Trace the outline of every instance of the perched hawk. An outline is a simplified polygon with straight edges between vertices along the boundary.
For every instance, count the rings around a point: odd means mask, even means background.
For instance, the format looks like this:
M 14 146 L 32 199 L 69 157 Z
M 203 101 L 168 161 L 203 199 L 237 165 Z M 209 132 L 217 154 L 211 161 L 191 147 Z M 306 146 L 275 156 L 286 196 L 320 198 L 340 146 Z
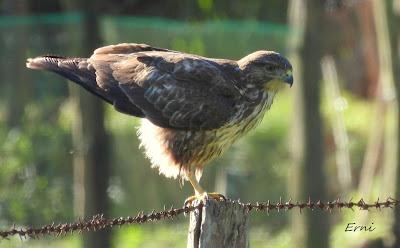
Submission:
M 252 129 L 262 120 L 264 114 L 270 107 L 277 91 L 285 86 L 293 84 L 292 67 L 288 60 L 278 53 L 270 51 L 258 51 L 250 54 L 237 61 L 210 58 L 154 47 L 144 44 L 120 44 L 102 47 L 96 50 L 90 58 L 70 58 L 55 56 L 45 56 L 27 59 L 27 68 L 49 70 L 71 80 L 105 101 L 113 105 L 116 110 L 122 113 L 142 118 L 141 126 L 138 132 L 141 144 L 153 167 L 158 168 L 160 173 L 173 178 L 179 177 L 190 182 L 195 191 L 195 196 L 191 198 L 209 196 L 217 198 L 222 196 L 216 193 L 206 193 L 199 183 L 204 166 L 209 162 L 223 153 L 232 143 Z

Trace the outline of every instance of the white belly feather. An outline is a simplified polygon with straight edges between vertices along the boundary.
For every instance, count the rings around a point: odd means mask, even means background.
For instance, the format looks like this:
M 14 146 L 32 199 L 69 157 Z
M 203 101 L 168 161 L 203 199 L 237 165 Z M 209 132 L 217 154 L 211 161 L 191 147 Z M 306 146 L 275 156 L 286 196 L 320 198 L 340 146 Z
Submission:
M 220 155 L 232 145 L 237 139 L 241 137 L 260 123 L 266 110 L 270 108 L 275 94 L 275 92 L 271 91 L 269 93 L 264 92 L 262 99 L 262 104 L 257 105 L 253 110 L 251 114 L 243 118 L 244 114 L 247 108 L 244 104 L 225 126 L 221 128 L 213 130 L 191 131 L 184 131 L 170 130 L 156 126 L 147 119 L 142 119 L 141 125 L 138 131 L 138 135 L 141 142 L 140 147 L 144 148 L 146 156 L 150 159 L 152 166 L 158 168 L 160 173 L 166 176 L 175 178 L 180 176 L 186 180 L 186 172 L 191 169 L 196 169 L 196 174 L 201 174 L 202 169 L 205 164 Z M 172 132 L 188 140 L 201 136 L 210 137 L 204 144 L 200 144 L 190 148 L 193 159 L 186 164 L 179 164 L 174 160 L 168 145 L 168 137 Z

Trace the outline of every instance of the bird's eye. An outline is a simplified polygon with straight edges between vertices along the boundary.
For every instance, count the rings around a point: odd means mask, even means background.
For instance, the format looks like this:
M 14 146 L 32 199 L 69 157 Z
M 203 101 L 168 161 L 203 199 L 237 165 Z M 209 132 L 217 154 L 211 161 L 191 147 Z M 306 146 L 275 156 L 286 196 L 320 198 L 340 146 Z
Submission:
M 265 66 L 267 70 L 271 71 L 275 69 L 275 65 L 271 64 L 266 64 Z

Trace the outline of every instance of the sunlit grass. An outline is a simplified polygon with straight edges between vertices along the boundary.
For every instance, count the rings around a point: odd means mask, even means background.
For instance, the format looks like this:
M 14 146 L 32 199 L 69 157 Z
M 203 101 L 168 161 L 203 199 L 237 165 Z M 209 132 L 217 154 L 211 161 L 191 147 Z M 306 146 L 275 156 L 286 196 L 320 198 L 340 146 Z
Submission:
M 17 235 L 8 240 L 0 240 L 0 248 L 41 248 L 46 247 L 69 248 L 78 248 L 82 247 L 80 237 L 79 235 L 68 235 L 64 236 L 49 238 L 45 238 L 33 239 L 19 238 Z
M 148 225 L 134 226 L 122 229 L 117 232 L 114 239 L 113 246 L 117 248 L 133 248 L 146 247 L 153 248 L 182 247 L 186 247 L 187 229 L 187 224 L 173 224 L 167 225 L 160 223 L 151 225 L 153 224 Z

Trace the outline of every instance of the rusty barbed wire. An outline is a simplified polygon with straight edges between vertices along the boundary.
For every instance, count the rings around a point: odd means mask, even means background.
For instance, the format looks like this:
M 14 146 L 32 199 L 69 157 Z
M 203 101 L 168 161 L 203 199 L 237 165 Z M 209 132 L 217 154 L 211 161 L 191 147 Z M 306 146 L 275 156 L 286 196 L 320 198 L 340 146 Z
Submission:
M 17 228 L 14 226 L 8 230 L 4 231 L 0 231 L 0 238 L 6 239 L 12 236 L 18 235 L 22 238 L 37 238 L 46 235 L 51 235 L 58 236 L 66 234 L 71 234 L 75 232 L 79 233 L 99 230 L 116 226 L 120 227 L 124 225 L 137 224 L 168 219 L 172 219 L 182 214 L 187 214 L 201 208 L 205 205 L 201 202 L 195 206 L 185 206 L 181 208 L 170 208 L 167 210 L 164 206 L 164 210 L 157 212 L 154 210 L 148 214 L 144 214 L 144 211 L 140 212 L 134 217 L 122 217 L 107 219 L 102 214 L 96 215 L 86 220 L 79 220 L 73 223 L 55 224 L 54 223 L 37 228 Z M 294 209 L 299 209 L 300 213 L 304 209 L 328 211 L 331 212 L 336 209 L 352 209 L 357 208 L 361 210 L 377 209 L 398 207 L 400 204 L 399 200 L 390 197 L 383 201 L 378 200 L 372 203 L 366 203 L 362 198 L 356 202 L 351 200 L 347 201 L 343 201 L 339 198 L 333 201 L 323 202 L 319 200 L 314 202 L 310 199 L 306 202 L 294 202 L 290 199 L 284 202 L 281 197 L 279 201 L 274 203 L 270 201 L 251 203 L 242 203 L 239 201 L 234 201 L 227 199 L 226 201 L 241 205 L 249 212 L 254 211 L 263 211 L 268 214 L 272 211 L 286 211 Z

